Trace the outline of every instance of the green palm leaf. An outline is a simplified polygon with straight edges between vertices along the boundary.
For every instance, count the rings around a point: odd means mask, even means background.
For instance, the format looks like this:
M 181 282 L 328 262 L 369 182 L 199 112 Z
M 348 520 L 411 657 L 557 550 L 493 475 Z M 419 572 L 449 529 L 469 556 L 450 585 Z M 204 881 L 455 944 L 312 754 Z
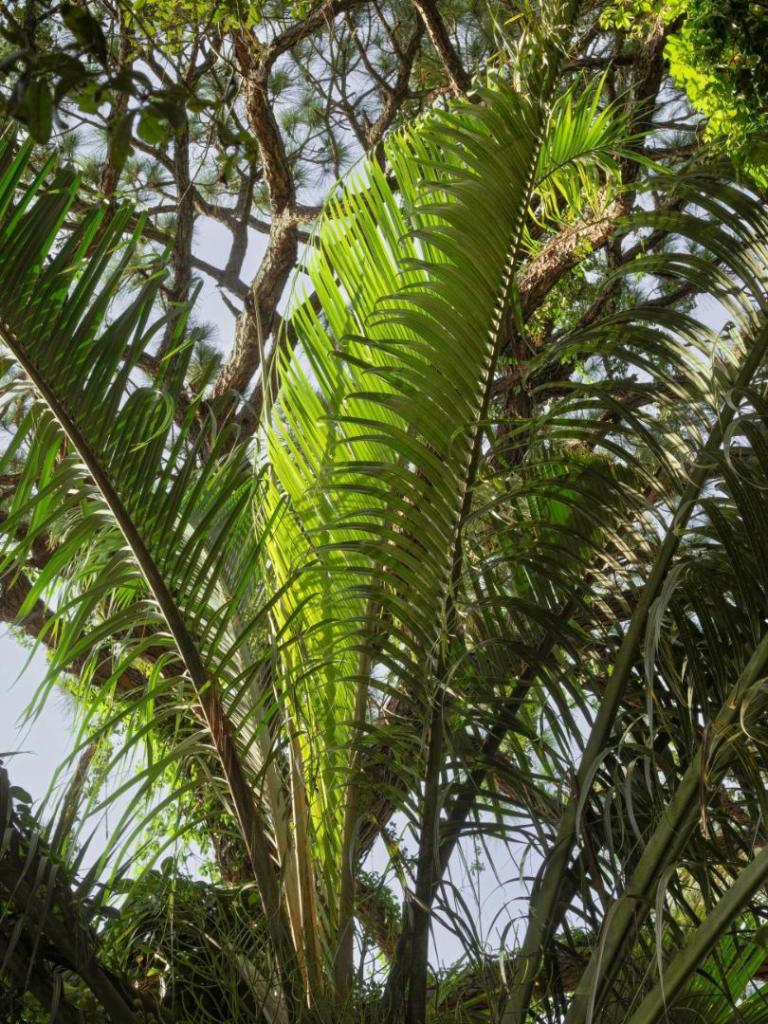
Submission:
M 302 873 L 325 879 L 325 905 L 341 909 L 329 918 L 327 944 L 343 964 L 338 985 L 345 992 L 350 968 L 350 873 L 363 803 L 357 786 L 371 727 L 368 705 L 389 691 L 420 715 L 436 700 L 438 709 L 456 629 L 456 602 L 463 573 L 464 528 L 471 509 L 495 367 L 515 313 L 516 279 L 531 252 L 524 225 L 532 204 L 551 209 L 550 195 L 599 178 L 620 153 L 620 126 L 600 104 L 599 89 L 551 102 L 549 91 L 521 93 L 501 79 L 478 93 L 478 103 L 433 113 L 422 126 L 393 135 L 386 146 L 387 172 L 370 160 L 327 207 L 305 268 L 320 306 L 299 300 L 290 319 L 299 344 L 282 369 L 269 430 L 269 458 L 275 483 L 271 509 L 285 499 L 285 510 L 268 541 L 270 564 L 285 595 L 273 611 L 276 631 L 287 631 L 281 676 L 297 739 L 292 752 L 296 775 L 307 778 L 309 824 L 318 870 L 305 863 Z M 425 836 L 434 828 L 434 778 L 427 778 L 427 804 L 411 806 Z M 439 711 L 426 738 L 439 761 Z M 424 903 L 427 878 L 418 881 L 413 914 Z M 415 733 L 403 762 L 417 758 L 421 738 Z M 345 801 L 339 799 L 348 769 L 353 772 Z M 432 854 L 426 853 L 422 872 L 430 876 Z M 363 746 L 349 760 L 350 741 Z M 422 921 L 418 943 L 427 941 Z
M 264 902 L 264 908 L 289 989 L 297 982 L 291 974 L 294 953 L 277 886 L 266 819 L 254 793 L 244 750 L 238 748 L 227 708 L 241 687 L 243 670 L 252 678 L 252 653 L 247 646 L 263 613 L 248 600 L 247 560 L 238 562 L 236 576 L 227 576 L 232 554 L 245 541 L 254 559 L 259 541 L 241 529 L 250 516 L 255 482 L 243 448 L 217 429 L 212 415 L 198 423 L 198 409 L 192 404 L 177 424 L 173 415 L 190 346 L 183 347 L 183 320 L 176 321 L 180 354 L 169 365 L 162 390 L 135 384 L 133 375 L 162 323 L 148 324 L 159 283 L 156 274 L 111 321 L 104 319 L 123 278 L 133 248 L 121 242 L 130 213 L 120 209 L 106 222 L 102 211 L 87 216 L 56 249 L 57 233 L 73 204 L 78 179 L 63 170 L 48 185 L 42 176 L 13 201 L 28 150 L 14 158 L 7 142 L 1 155 L 6 166 L 0 186 L 0 207 L 6 211 L 0 234 L 4 253 L 0 323 L 1 338 L 27 379 L 6 376 L 4 399 L 11 402 L 20 389 L 31 388 L 27 412 L 3 461 L 6 466 L 22 442 L 36 455 L 25 462 L 5 523 L 4 572 L 22 565 L 30 545 L 49 532 L 60 536 L 58 555 L 39 576 L 28 600 L 47 588 L 58 588 L 57 571 L 65 560 L 76 569 L 64 592 L 65 622 L 58 634 L 54 672 L 80 656 L 89 619 L 101 622 L 87 643 L 119 636 L 125 646 L 122 665 L 146 659 L 146 633 L 150 632 L 163 683 L 150 695 L 156 706 L 189 679 L 206 741 L 215 752 Z M 236 615 L 247 607 L 249 617 L 240 625 Z M 181 757 L 183 744 L 166 759 Z

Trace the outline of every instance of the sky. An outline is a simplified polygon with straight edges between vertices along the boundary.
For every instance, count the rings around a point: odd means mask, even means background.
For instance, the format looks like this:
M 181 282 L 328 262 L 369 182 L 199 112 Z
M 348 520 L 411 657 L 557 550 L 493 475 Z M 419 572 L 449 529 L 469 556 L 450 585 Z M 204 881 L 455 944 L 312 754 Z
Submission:
M 0 755 L 6 763 L 12 784 L 21 786 L 37 801 L 46 794 L 53 771 L 62 761 L 71 748 L 71 716 L 69 712 L 68 699 L 63 693 L 54 693 L 46 703 L 36 720 L 24 723 L 24 713 L 46 673 L 47 663 L 44 653 L 33 653 L 19 645 L 6 626 L 0 636 L 0 664 L 3 672 L 0 681 Z M 14 757 L 6 758 L 6 753 L 20 751 Z

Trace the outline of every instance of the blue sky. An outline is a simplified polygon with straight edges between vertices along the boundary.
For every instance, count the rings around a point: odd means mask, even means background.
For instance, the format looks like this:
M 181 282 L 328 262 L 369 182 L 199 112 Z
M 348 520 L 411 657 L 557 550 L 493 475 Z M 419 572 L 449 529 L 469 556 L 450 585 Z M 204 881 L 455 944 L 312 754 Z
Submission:
M 53 693 L 35 721 L 22 724 L 23 714 L 44 677 L 47 665 L 45 655 L 39 651 L 32 654 L 18 643 L 6 628 L 0 639 L 0 664 L 3 670 L 0 685 L 0 752 L 21 751 L 18 755 L 5 761 L 13 784 L 22 786 L 37 800 L 45 794 L 54 770 L 71 748 L 70 717 L 67 697 L 61 692 Z

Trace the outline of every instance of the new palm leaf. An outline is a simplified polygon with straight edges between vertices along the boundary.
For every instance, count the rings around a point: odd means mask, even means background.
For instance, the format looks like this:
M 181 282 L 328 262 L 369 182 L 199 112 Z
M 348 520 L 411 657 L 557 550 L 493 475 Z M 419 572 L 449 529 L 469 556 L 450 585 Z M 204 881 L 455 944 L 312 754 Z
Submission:
M 271 564 L 282 587 L 295 577 L 275 611 L 277 631 L 289 637 L 283 653 L 285 700 L 295 724 L 294 775 L 308 780 L 310 826 L 319 867 L 312 865 L 307 844 L 301 874 L 322 878 L 324 904 L 330 909 L 325 945 L 337 962 L 337 994 L 345 999 L 352 970 L 351 888 L 357 835 L 363 813 L 355 745 L 366 745 L 372 706 L 380 706 L 382 693 L 395 692 L 417 719 L 432 705 L 437 711 L 426 737 L 434 764 L 440 762 L 440 703 L 456 630 L 455 603 L 463 569 L 463 527 L 469 515 L 491 385 L 504 333 L 514 315 L 515 278 L 524 260 L 523 231 L 530 204 L 573 179 L 594 182 L 620 149 L 618 127 L 599 107 L 599 89 L 551 103 L 547 84 L 520 92 L 501 77 L 476 93 L 476 102 L 432 114 L 422 126 L 393 135 L 386 147 L 386 171 L 370 160 L 328 206 L 305 267 L 321 310 L 300 301 L 291 317 L 300 353 L 286 360 L 270 426 L 269 455 L 275 482 L 275 502 L 286 497 L 286 508 L 269 542 Z M 410 942 L 416 942 L 414 977 L 425 977 L 426 917 L 397 954 L 394 988 Z M 417 918 L 432 898 L 433 851 L 426 850 L 411 912 Z M 421 830 L 427 837 L 435 827 L 435 768 L 426 783 Z M 405 764 L 417 757 L 422 739 L 416 731 Z M 541 58 L 557 61 L 559 48 L 552 42 Z

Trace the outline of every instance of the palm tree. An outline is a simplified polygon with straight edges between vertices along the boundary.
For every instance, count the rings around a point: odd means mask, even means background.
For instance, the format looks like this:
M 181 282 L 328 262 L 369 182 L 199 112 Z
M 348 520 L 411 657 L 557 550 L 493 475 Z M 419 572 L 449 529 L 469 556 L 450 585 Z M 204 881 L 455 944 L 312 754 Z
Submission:
M 3 457 L 3 573 L 17 596 L 19 621 L 34 612 L 51 647 L 50 679 L 76 674 L 81 768 L 47 825 L 31 819 L 22 795 L 1 787 L 4 970 L 60 1020 L 74 1019 L 77 1000 L 113 1021 L 139 1021 L 146 1012 L 171 1020 L 382 1020 L 621 1021 L 765 1019 L 760 989 L 768 854 L 763 839 L 766 550 L 766 221 L 761 200 L 716 167 L 632 183 L 669 196 L 666 210 L 626 221 L 637 247 L 635 300 L 559 333 L 541 366 L 580 364 L 580 382 L 517 381 L 530 406 L 511 422 L 500 414 L 496 386 L 502 365 L 513 378 L 523 316 L 519 288 L 556 227 L 579 226 L 617 201 L 616 166 L 635 157 L 638 126 L 619 117 L 598 83 L 559 93 L 556 82 L 580 13 L 570 4 L 548 13 L 472 95 L 389 137 L 383 162 L 366 161 L 332 198 L 309 247 L 256 441 L 242 440 L 215 400 L 181 391 L 195 347 L 182 313 L 152 320 L 163 272 L 125 238 L 131 210 L 96 210 L 74 219 L 77 178 L 65 169 L 29 177 L 29 147 L 3 143 L 0 185 L 0 332 L 6 352 L 2 406 L 11 436 Z M 530 871 L 526 911 L 511 910 L 499 955 L 478 948 L 445 980 L 429 965 L 430 930 L 439 912 L 462 924 L 445 875 L 464 838 L 501 840 Z M 125 765 L 131 776 L 102 799 L 132 793 L 118 828 L 84 879 L 77 837 L 101 808 L 100 785 Z M 150 867 L 184 833 L 216 846 L 223 887 Z M 728 309 L 727 332 L 654 302 L 653 287 L 671 281 Z M 143 377 L 159 335 L 167 340 L 157 386 Z M 386 863 L 380 878 L 364 873 L 372 858 Z M 390 905 L 396 885 L 403 892 L 400 918 Z M 142 283 L 128 299 L 122 290 L 129 275 Z M 666 241 L 642 255 L 650 233 Z M 129 858 L 145 866 L 126 881 Z

